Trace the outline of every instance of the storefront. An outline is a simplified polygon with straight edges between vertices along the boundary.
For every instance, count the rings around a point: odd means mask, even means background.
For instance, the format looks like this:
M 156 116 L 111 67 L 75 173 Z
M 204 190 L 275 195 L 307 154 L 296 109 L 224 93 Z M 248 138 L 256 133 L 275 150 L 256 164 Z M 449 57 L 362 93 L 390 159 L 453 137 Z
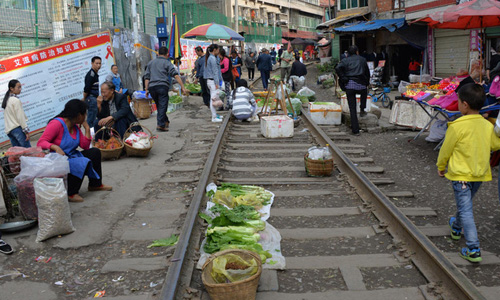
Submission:
M 470 51 L 470 30 L 464 30 L 440 29 L 435 29 L 433 34 L 434 34 L 435 51 L 434 52 L 434 75 L 442 78 L 454 75 L 461 70 L 468 70 L 470 57 L 469 55 Z

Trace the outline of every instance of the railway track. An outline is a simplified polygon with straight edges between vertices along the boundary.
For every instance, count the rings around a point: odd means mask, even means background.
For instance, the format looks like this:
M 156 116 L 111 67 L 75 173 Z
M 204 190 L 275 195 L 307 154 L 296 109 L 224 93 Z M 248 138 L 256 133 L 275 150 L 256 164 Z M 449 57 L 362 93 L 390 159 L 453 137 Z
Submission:
M 372 165 L 374 160 L 365 156 L 364 146 L 352 144 L 348 135 L 333 127 L 320 127 L 313 123 L 303 110 L 302 124 L 295 131 L 294 137 L 289 139 L 266 139 L 260 135 L 260 125 L 236 123 L 225 117 L 214 140 L 182 226 L 178 244 L 172 257 L 159 299 L 179 299 L 191 297 L 190 291 L 203 290 L 199 270 L 195 269 L 204 225 L 198 217 L 198 212 L 205 207 L 205 186 L 212 181 L 260 185 L 275 193 L 276 197 L 268 222 L 278 229 L 282 236 L 281 248 L 287 264 L 285 271 L 267 270 L 263 273 L 257 299 L 486 299 L 481 293 L 435 245 L 406 216 L 420 214 L 426 209 L 418 208 L 398 209 L 387 197 L 404 197 L 412 194 L 404 191 L 384 193 L 377 187 L 393 183 L 391 179 L 381 177 L 384 169 Z M 325 178 L 307 178 L 304 168 L 303 156 L 309 146 L 330 144 L 334 157 L 336 169 L 334 176 Z M 186 162 L 197 159 L 203 150 L 187 153 Z M 204 292 L 201 299 L 208 299 Z

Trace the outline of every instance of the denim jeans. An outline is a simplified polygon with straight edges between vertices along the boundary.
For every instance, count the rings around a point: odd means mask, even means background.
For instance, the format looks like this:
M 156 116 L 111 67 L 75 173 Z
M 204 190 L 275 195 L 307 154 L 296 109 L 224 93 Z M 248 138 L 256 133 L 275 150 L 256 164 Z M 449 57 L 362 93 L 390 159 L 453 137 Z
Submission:
M 267 91 L 268 85 L 268 81 L 270 77 L 270 71 L 266 71 L 268 70 L 264 71 L 259 71 L 261 72 L 261 76 L 262 82 L 264 89 L 266 89 Z
M 454 229 L 459 230 L 463 229 L 467 247 L 470 249 L 479 248 L 479 240 L 473 214 L 473 203 L 472 199 L 483 182 L 468 182 L 462 183 L 458 181 L 452 181 L 452 184 L 454 191 L 457 208 L 456 219 L 452 226 Z
M 170 123 L 167 116 L 167 112 L 169 99 L 168 93 L 169 89 L 165 84 L 160 86 L 155 86 L 149 88 L 151 95 L 157 106 L 157 127 L 165 127 L 167 123 Z
M 26 136 L 21 127 L 17 127 L 12 130 L 7 134 L 10 140 L 13 147 L 16 146 L 28 148 L 32 147 L 29 141 L 30 140 L 26 140 Z
M 98 110 L 97 105 L 97 97 L 92 95 L 89 95 L 86 99 L 87 107 L 88 105 L 87 118 L 87 122 L 91 128 L 96 126 L 97 124 L 97 114 Z

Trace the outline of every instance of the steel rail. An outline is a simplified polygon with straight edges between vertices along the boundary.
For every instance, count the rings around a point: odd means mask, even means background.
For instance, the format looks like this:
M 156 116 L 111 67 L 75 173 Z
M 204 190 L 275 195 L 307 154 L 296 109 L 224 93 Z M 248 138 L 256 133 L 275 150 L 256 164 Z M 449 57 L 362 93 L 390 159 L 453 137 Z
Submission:
M 389 224 L 388 229 L 393 237 L 404 242 L 412 252 L 411 258 L 426 278 L 431 282 L 441 282 L 443 295 L 447 299 L 468 299 L 481 300 L 486 299 L 472 282 L 425 236 L 401 210 L 394 205 L 349 159 L 311 118 L 310 114 L 302 108 L 302 118 L 315 138 L 325 144 L 329 144 L 332 151 L 335 164 L 340 171 L 345 174 L 358 193 L 363 199 L 372 203 L 375 207 L 375 214 Z
M 170 261 L 171 262 L 162 288 L 160 300 L 171 300 L 175 299 L 180 282 L 182 270 L 186 262 L 186 255 L 200 207 L 203 198 L 205 194 L 205 189 L 211 177 L 217 166 L 219 154 L 221 150 L 222 141 L 227 130 L 231 114 L 231 109 L 224 119 L 214 141 L 213 145 L 206 161 L 201 175 L 184 222 L 175 251 Z

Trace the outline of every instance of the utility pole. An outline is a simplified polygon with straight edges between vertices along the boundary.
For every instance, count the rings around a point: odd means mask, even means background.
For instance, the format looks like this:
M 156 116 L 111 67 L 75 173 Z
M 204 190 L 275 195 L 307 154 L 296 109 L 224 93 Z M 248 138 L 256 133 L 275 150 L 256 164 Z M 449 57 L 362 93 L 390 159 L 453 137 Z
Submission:
M 235 30 L 238 34 L 239 32 L 239 11 L 238 0 L 235 0 L 235 8 L 234 12 L 235 18 Z
M 82 32 L 90 32 L 91 30 L 91 24 L 90 5 L 90 1 L 88 0 L 82 1 L 81 6 L 82 14 Z
M 53 0 L 52 3 L 52 20 L 53 36 L 53 40 L 55 41 L 60 40 L 64 38 L 63 12 L 63 7 L 62 0 Z
M 331 4 L 331 0 L 329 0 L 329 20 L 333 19 L 332 15 Z
M 34 0 L 35 10 L 35 46 L 39 47 L 39 32 L 38 15 L 38 0 Z
M 139 87 L 142 87 L 142 69 L 140 55 L 140 48 L 139 46 L 140 44 L 138 28 L 138 21 L 139 23 L 136 4 L 136 0 L 131 0 L 131 11 L 133 27 L 134 47 L 134 49 L 136 60 L 137 82 L 139 83 Z

